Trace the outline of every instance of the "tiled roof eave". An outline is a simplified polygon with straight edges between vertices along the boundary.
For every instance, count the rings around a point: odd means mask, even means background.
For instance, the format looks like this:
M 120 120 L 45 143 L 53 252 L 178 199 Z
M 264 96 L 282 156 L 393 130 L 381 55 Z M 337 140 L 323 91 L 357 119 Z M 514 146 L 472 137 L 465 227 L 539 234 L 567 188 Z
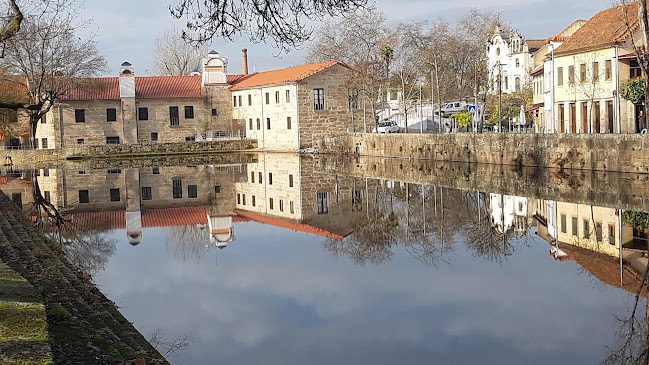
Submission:
M 621 46 L 622 44 L 615 42 L 611 42 L 613 43 L 604 44 L 593 46 L 589 46 L 572 49 L 565 51 L 554 51 L 554 58 L 579 54 L 580 53 L 597 51 L 615 47 L 616 46 Z
M 232 91 L 251 90 L 257 89 L 265 87 L 277 86 L 288 85 L 292 85 L 304 80 L 305 79 L 300 79 L 302 80 L 290 81 L 286 81 L 274 83 L 265 84 L 253 86 L 243 87 L 236 87 L 233 85 L 228 88 L 228 89 Z

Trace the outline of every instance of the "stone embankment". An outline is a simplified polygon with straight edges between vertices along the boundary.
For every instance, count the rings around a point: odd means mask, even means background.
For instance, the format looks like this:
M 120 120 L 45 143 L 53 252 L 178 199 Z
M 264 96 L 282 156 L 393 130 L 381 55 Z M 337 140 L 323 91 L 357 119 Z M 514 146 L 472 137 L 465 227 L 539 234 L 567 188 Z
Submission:
M 34 150 L 0 150 L 0 164 L 11 163 L 16 166 L 47 167 L 56 167 L 62 165 L 67 160 L 109 159 L 113 160 L 163 157 L 168 158 L 176 156 L 190 157 L 249 151 L 257 148 L 257 141 L 248 139 L 235 139 L 229 140 L 222 140 L 195 142 L 167 143 L 114 144 L 93 146 L 89 145 L 75 145 L 58 149 Z
M 61 247 L 46 238 L 41 230 L 34 226 L 25 214 L 9 201 L 5 195 L 0 192 L 0 260 L 36 289 L 39 298 L 32 292 L 35 300 L 44 302 L 47 321 L 47 335 L 51 349 L 52 363 L 57 364 L 167 364 L 166 360 L 160 354 L 133 326 L 127 319 L 123 317 L 114 304 L 101 293 L 89 280 L 88 276 L 76 270 L 66 258 Z
M 386 134 L 340 133 L 320 133 L 314 136 L 314 152 L 321 154 L 354 154 L 364 156 L 391 157 L 395 158 L 521 166 L 637 173 L 649 173 L 649 136 L 638 134 L 548 134 L 514 133 L 501 134 L 497 133 L 472 134 L 468 133 L 452 134 Z
M 392 159 L 379 157 L 361 156 L 355 159 L 335 155 L 314 155 L 316 169 L 333 173 L 362 178 L 397 181 L 402 183 L 421 184 L 446 188 L 485 192 L 582 204 L 637 211 L 649 211 L 649 175 L 611 172 L 551 169 L 536 167 L 524 167 L 490 164 L 476 164 L 423 160 Z

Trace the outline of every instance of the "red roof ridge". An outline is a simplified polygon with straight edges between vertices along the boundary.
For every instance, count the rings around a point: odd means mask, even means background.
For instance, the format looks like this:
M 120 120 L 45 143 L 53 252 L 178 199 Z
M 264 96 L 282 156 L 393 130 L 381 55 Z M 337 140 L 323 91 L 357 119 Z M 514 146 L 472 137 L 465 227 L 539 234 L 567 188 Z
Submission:
M 274 217 L 257 213 L 239 210 L 235 210 L 234 213 L 239 216 L 260 223 L 293 230 L 316 235 L 327 238 L 331 238 L 341 240 L 345 237 L 338 234 L 326 231 L 326 230 L 293 220 Z
M 307 64 L 272 70 L 246 75 L 235 81 L 232 84 L 229 88 L 232 89 L 242 89 L 251 87 L 300 81 L 337 64 L 347 68 L 350 68 L 343 63 L 333 60 Z

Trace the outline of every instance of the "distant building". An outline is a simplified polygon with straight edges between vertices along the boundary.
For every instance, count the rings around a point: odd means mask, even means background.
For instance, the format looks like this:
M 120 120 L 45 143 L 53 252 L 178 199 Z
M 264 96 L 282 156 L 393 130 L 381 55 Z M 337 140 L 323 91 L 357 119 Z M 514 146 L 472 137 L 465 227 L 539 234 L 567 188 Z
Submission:
M 619 85 L 629 80 L 644 77 L 635 56 L 632 38 L 638 42 L 642 39 L 639 35 L 640 28 L 637 24 L 637 1 L 600 11 L 591 18 L 554 50 L 554 98 L 553 112 L 555 116 L 554 131 L 561 133 L 634 133 L 639 131 L 638 115 L 643 106 L 620 98 L 618 106 Z M 633 31 L 633 37 L 624 19 L 626 12 L 629 26 Z M 642 44 L 637 45 L 642 48 Z
M 533 61 L 533 54 L 544 45 L 544 40 L 526 40 L 521 34 L 517 33 L 507 34 L 502 31 L 498 26 L 490 39 L 487 46 L 487 62 L 489 82 L 489 94 L 497 94 L 500 88 L 501 92 L 505 94 L 521 91 L 530 80 L 529 73 L 532 69 Z

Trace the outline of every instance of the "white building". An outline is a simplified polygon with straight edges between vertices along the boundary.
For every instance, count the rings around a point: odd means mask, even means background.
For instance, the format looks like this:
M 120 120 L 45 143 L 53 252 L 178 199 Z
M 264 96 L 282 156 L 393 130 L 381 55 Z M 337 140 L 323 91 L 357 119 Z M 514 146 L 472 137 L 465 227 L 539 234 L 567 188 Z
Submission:
M 525 84 L 529 82 L 529 73 L 532 68 L 533 62 L 532 58 L 534 53 L 543 46 L 545 40 L 526 40 L 520 33 L 505 34 L 498 26 L 487 45 L 487 63 L 490 87 L 489 92 L 497 95 L 499 87 L 498 82 L 499 81 L 498 74 L 502 75 L 500 80 L 502 93 L 511 93 L 523 90 Z

